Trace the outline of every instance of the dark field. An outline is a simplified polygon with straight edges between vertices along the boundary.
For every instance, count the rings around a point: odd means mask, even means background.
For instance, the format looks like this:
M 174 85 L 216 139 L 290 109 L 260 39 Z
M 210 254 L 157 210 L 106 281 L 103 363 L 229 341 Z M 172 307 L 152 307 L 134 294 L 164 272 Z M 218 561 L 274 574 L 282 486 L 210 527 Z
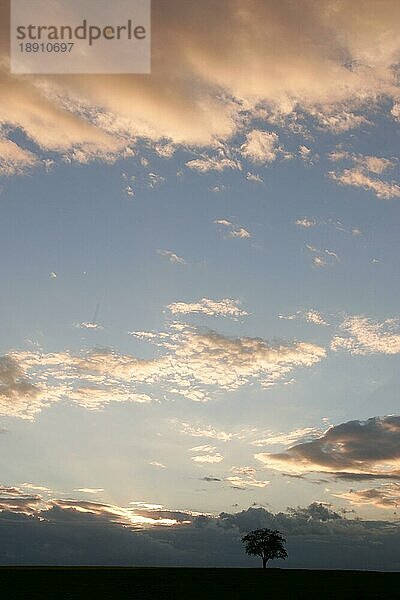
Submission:
M 0 571 L 0 589 L 4 599 L 37 600 L 66 600 L 79 598 L 116 600 L 125 599 L 189 600 L 234 599 L 260 600 L 265 599 L 331 599 L 400 599 L 400 574 L 352 571 L 318 571 L 274 569 L 203 569 L 181 568 L 9 568 L 2 567 Z

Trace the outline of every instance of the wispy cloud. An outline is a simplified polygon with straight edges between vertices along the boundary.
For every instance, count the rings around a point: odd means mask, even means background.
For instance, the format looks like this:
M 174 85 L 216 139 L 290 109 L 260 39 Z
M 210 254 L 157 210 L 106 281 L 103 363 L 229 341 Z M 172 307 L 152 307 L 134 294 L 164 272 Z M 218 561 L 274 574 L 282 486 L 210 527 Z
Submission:
M 227 232 L 229 237 L 243 239 L 247 239 L 252 237 L 251 233 L 243 227 L 235 225 L 230 221 L 226 219 L 219 219 L 214 221 L 214 224 L 218 225 L 224 228 Z
M 391 355 L 400 353 L 400 331 L 399 320 L 396 318 L 390 318 L 380 322 L 374 321 L 363 316 L 353 316 L 347 318 L 340 327 L 344 334 L 334 336 L 331 342 L 331 349 L 335 351 L 344 350 L 357 355 L 363 355 L 377 353 Z
M 359 168 L 355 168 L 351 169 L 345 169 L 340 173 L 330 172 L 329 175 L 333 180 L 345 185 L 362 188 L 366 190 L 370 190 L 374 192 L 378 198 L 385 199 L 391 199 L 396 197 L 400 197 L 400 185 L 395 182 L 386 182 L 380 179 L 370 177 Z
M 308 229 L 317 225 L 317 222 L 315 218 L 313 218 L 304 217 L 296 220 L 295 223 L 297 226 Z
M 254 183 L 263 183 L 264 181 L 260 175 L 258 174 L 254 174 L 250 172 L 247 172 L 246 176 L 246 180 L 250 181 Z
M 311 309 L 307 310 L 300 310 L 295 313 L 286 315 L 280 313 L 278 316 L 279 319 L 288 320 L 303 319 L 309 323 L 316 325 L 324 326 L 328 326 L 329 324 L 321 313 L 315 309 Z
M 221 172 L 227 169 L 236 170 L 241 170 L 241 164 L 237 159 L 231 156 L 229 150 L 221 147 L 213 157 L 206 154 L 203 154 L 198 158 L 186 162 L 187 167 L 200 173 L 206 173 L 210 171 Z
M 304 229 L 308 229 L 313 228 L 318 226 L 331 227 L 338 231 L 350 234 L 353 236 L 357 236 L 361 235 L 360 227 L 355 227 L 347 226 L 340 221 L 341 220 L 331 218 L 327 219 L 323 219 L 314 217 L 301 217 L 303 218 L 298 218 L 295 222 L 296 225 Z
M 337 151 L 330 154 L 331 161 L 339 161 L 346 160 L 351 162 L 355 165 L 350 168 L 346 168 L 339 172 L 328 172 L 331 179 L 341 184 L 360 188 L 374 192 L 378 198 L 385 199 L 400 197 L 400 186 L 397 182 L 391 181 L 385 181 L 376 176 L 381 175 L 387 170 L 394 167 L 395 163 L 391 160 L 383 157 L 356 155 L 345 151 Z
M 101 330 L 105 328 L 100 324 L 95 322 L 81 322 L 75 324 L 76 327 L 81 329 L 92 330 Z
M 233 437 L 233 434 L 225 432 L 226 431 L 216 429 L 210 426 L 194 426 L 185 422 L 179 424 L 181 433 L 189 435 L 193 437 L 200 437 L 209 438 L 224 442 L 230 441 Z
M 313 254 L 312 262 L 315 267 L 319 267 L 321 268 L 326 266 L 335 264 L 335 263 L 340 261 L 339 256 L 332 250 L 326 248 L 322 249 L 319 249 L 314 246 L 310 244 L 306 244 L 306 249 Z
M 209 445 L 202 445 L 191 448 L 189 451 L 195 455 L 191 457 L 192 461 L 200 464 L 209 463 L 213 464 L 215 463 L 219 463 L 225 458 L 218 452 L 216 452 L 216 447 Z
M 231 469 L 232 475 L 226 477 L 225 479 L 230 485 L 234 489 L 245 490 L 249 488 L 264 488 L 270 484 L 270 480 L 258 480 L 256 477 L 257 470 L 251 467 L 232 467 Z
M 202 298 L 200 301 L 191 303 L 181 302 L 176 302 L 169 305 L 167 307 L 171 312 L 173 314 L 204 314 L 208 316 L 219 316 L 236 318 L 248 315 L 247 312 L 239 307 L 239 301 L 237 300 L 227 298 L 218 301 L 206 298 Z
M 377 487 L 358 490 L 351 490 L 347 492 L 339 493 L 334 493 L 333 496 L 339 498 L 349 501 L 351 505 L 359 506 L 370 505 L 382 509 L 397 509 L 400 504 L 400 483 L 389 483 Z
M 156 252 L 161 256 L 165 257 L 173 264 L 187 264 L 185 259 L 179 256 L 175 253 L 171 251 L 167 250 L 160 249 Z
M 104 491 L 104 488 L 91 488 L 86 487 L 82 488 L 78 488 L 73 491 L 75 491 L 83 493 L 92 495 L 96 495 Z
M 150 465 L 161 469 L 165 469 L 167 468 L 166 465 L 158 461 L 154 461 L 156 460 L 148 462 Z
M 318 438 L 321 434 L 321 429 L 313 427 L 304 427 L 306 428 L 301 428 L 285 433 L 277 433 L 271 432 L 267 435 L 251 442 L 251 445 L 259 447 L 278 445 L 282 445 L 289 446 L 313 439 Z
M 205 158 L 194 159 L 186 163 L 186 166 L 201 173 L 205 173 L 211 171 L 215 171 L 220 172 L 226 169 L 237 169 L 237 163 L 231 159 L 225 158 L 216 158 L 209 157 Z

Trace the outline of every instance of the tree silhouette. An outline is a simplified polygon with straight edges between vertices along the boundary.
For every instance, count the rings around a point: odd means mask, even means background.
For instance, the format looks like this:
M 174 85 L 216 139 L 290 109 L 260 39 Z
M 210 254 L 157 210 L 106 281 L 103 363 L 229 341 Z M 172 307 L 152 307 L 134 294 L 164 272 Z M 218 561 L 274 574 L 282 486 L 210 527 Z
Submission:
M 245 545 L 245 553 L 249 555 L 261 556 L 263 568 L 266 568 L 267 562 L 269 560 L 278 558 L 283 560 L 288 556 L 284 545 L 286 541 L 278 530 L 273 530 L 266 528 L 262 529 L 258 529 L 250 532 L 242 538 L 242 541 Z

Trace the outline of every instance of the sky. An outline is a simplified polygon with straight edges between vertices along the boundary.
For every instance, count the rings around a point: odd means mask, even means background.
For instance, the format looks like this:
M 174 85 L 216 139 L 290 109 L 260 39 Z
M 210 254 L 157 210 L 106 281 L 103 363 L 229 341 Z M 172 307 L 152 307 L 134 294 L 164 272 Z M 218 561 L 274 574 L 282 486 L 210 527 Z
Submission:
M 2 5 L 0 116 L 0 264 L 2 282 L 0 300 L 0 522 L 5 533 L 0 544 L 0 563 L 253 565 L 240 548 L 239 536 L 259 526 L 274 526 L 288 535 L 289 566 L 399 569 L 392 552 L 400 547 L 397 507 L 400 497 L 400 419 L 398 398 L 400 341 L 398 260 L 400 212 L 399 136 L 400 94 L 398 83 L 400 6 L 396 0 L 248 1 L 152 1 L 152 71 L 150 75 L 11 75 L 9 71 L 7 9 Z

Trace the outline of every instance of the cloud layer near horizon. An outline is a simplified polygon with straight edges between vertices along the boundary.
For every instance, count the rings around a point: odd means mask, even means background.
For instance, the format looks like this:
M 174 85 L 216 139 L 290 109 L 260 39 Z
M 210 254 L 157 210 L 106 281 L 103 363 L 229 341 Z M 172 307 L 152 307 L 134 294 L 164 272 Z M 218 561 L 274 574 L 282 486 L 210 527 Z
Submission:
M 29 494 L 17 487 L 4 487 L 0 488 L 0 522 L 2 534 L 0 541 L 0 553 L 4 558 L 2 564 L 70 565 L 201 566 L 254 566 L 256 559 L 247 557 L 243 551 L 241 537 L 250 530 L 262 527 L 278 528 L 286 536 L 289 556 L 284 566 L 314 568 L 362 568 L 395 570 L 399 568 L 398 553 L 400 542 L 399 526 L 395 523 L 345 519 L 327 505 L 315 503 L 306 508 L 294 508 L 275 514 L 262 508 L 250 508 L 237 513 L 222 513 L 218 516 L 197 514 L 187 511 L 166 509 L 160 505 L 135 502 L 126 507 L 84 500 L 62 500 L 50 499 L 49 495 Z

